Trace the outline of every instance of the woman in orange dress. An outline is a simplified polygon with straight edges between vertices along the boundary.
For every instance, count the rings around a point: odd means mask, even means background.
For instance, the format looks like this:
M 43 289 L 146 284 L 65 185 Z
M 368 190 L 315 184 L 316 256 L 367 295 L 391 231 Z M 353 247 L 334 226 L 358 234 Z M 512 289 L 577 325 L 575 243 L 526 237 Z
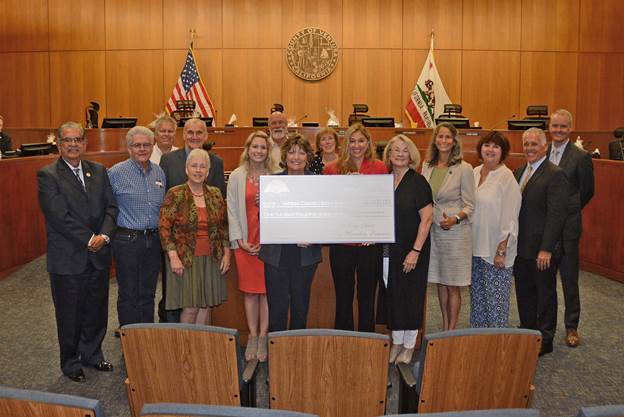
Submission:
M 277 169 L 276 163 L 271 158 L 272 141 L 268 135 L 261 131 L 255 131 L 247 138 L 241 155 L 239 167 L 230 174 L 228 182 L 227 197 L 230 242 L 234 252 L 235 261 L 237 266 L 239 288 L 244 294 L 244 302 L 249 334 L 245 356 L 248 361 L 255 358 L 262 362 L 267 358 L 268 308 L 264 275 L 264 263 L 258 259 L 259 243 L 259 208 L 257 204 L 257 196 L 259 188 L 259 175 L 273 174 Z

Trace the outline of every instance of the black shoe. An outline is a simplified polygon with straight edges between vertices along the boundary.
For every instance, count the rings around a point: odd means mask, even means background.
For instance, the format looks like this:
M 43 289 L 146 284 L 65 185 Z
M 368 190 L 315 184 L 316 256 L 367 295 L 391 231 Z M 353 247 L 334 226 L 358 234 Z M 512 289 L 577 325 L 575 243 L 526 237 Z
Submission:
M 79 370 L 65 375 L 70 379 L 75 382 L 85 382 L 86 378 L 84 373 L 82 369 L 79 369 Z
M 553 347 L 552 343 L 550 344 L 542 344 L 539 354 L 540 357 L 546 354 L 553 352 Z
M 96 370 L 104 372 L 112 372 L 114 368 L 112 364 L 104 360 L 96 364 L 92 365 Z

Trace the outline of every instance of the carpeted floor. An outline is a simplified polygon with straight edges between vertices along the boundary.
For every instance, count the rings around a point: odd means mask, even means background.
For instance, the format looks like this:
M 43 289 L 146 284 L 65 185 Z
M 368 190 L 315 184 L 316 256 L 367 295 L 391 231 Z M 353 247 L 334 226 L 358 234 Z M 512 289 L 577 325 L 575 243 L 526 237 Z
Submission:
M 45 272 L 45 256 L 30 263 L 0 282 L 0 304 L 4 313 L 0 324 L 0 385 L 78 395 L 102 400 L 107 417 L 130 417 L 126 395 L 123 384 L 124 376 L 119 339 L 114 338 L 110 330 L 103 347 L 106 358 L 117 366 L 113 373 L 102 373 L 86 368 L 87 382 L 82 384 L 72 382 L 61 375 L 58 364 L 58 348 L 56 340 L 56 328 L 48 278 Z M 535 384 L 534 408 L 539 408 L 542 417 L 574 417 L 579 407 L 584 406 L 624 403 L 624 304 L 624 285 L 593 274 L 582 273 L 581 280 L 582 303 L 581 346 L 575 349 L 566 348 L 562 340 L 564 331 L 562 327 L 563 305 L 560 290 L 559 326 L 554 352 L 540 359 Z M 440 327 L 440 318 L 435 287 L 430 286 L 428 297 L 428 332 L 437 332 Z M 115 301 L 118 287 L 112 281 L 109 308 L 109 329 L 117 328 Z M 462 311 L 459 327 L 468 327 L 468 292 L 464 290 Z M 258 384 L 260 407 L 266 402 L 266 384 Z M 518 326 L 516 304 L 512 303 L 510 326 Z M 265 369 L 260 369 L 260 381 L 264 381 Z M 390 412 L 394 405 L 389 401 Z

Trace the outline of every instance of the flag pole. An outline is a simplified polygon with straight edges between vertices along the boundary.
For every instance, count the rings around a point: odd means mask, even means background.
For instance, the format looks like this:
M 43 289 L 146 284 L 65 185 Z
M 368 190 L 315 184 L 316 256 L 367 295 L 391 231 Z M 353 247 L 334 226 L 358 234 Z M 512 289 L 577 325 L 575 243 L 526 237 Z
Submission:
M 435 36 L 434 29 L 431 29 L 430 36 L 430 50 L 433 51 L 434 47 L 434 38 Z
M 195 29 L 191 28 L 190 30 L 189 28 L 190 38 L 189 47 L 192 51 L 193 48 L 193 45 L 195 37 L 196 31 Z

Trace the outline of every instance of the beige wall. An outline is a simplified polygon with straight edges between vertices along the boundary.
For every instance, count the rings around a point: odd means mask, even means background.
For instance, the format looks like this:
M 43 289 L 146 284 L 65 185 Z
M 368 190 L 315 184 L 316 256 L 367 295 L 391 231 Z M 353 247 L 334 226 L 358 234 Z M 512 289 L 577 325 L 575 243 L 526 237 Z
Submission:
M 141 123 L 148 123 L 164 106 L 183 64 L 189 28 L 196 28 L 195 52 L 202 78 L 217 109 L 217 123 L 222 126 L 233 112 L 237 114 L 240 125 L 250 125 L 252 116 L 265 116 L 274 102 L 284 103 L 288 115 L 326 123 L 326 109 L 334 108 L 344 126 L 353 102 L 367 102 L 371 115 L 403 118 L 403 109 L 426 58 L 431 28 L 436 32 L 436 61 L 450 99 L 463 105 L 465 114 L 485 127 L 504 127 L 504 121 L 513 114 L 523 115 L 528 104 L 548 104 L 550 108 L 566 107 L 576 115 L 576 127 L 581 130 L 609 130 L 624 123 L 624 36 L 620 26 L 624 16 L 624 1 L 616 0 L 141 0 L 3 0 L 0 4 L 0 110 L 8 127 L 49 127 L 67 119 L 84 120 L 84 107 L 91 99 L 101 103 L 101 116 L 138 116 Z M 328 78 L 316 83 L 304 82 L 291 73 L 284 62 L 284 49 L 293 33 L 307 26 L 317 26 L 331 33 L 341 49 L 338 67 Z

